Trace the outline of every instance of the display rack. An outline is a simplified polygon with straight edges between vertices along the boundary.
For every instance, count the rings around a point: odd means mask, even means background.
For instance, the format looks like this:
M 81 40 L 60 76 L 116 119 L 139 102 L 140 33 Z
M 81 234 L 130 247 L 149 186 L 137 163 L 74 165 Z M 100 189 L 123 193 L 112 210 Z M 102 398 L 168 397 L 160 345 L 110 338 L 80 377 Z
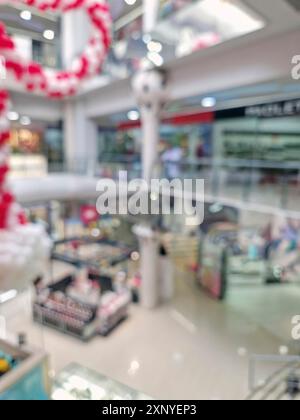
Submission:
M 39 293 L 33 305 L 33 317 L 36 322 L 49 327 L 56 329 L 65 334 L 71 335 L 84 341 L 88 341 L 96 335 L 106 336 L 120 323 L 127 318 L 129 305 L 131 301 L 130 293 L 125 289 L 114 292 L 111 278 L 90 274 L 88 279 L 94 282 L 98 282 L 104 293 L 97 303 L 93 304 L 84 302 L 80 297 L 73 297 L 67 293 L 68 287 L 70 287 L 74 280 L 74 276 L 69 276 L 55 283 L 50 285 Z
M 217 300 L 221 300 L 225 299 L 228 285 L 228 250 L 231 244 L 235 242 L 237 234 L 237 226 L 229 223 L 220 223 L 212 226 L 208 233 L 204 236 L 200 246 L 199 259 L 199 268 L 197 276 L 198 281 L 202 288 L 209 293 L 210 296 Z
M 134 250 L 119 242 L 106 239 L 97 239 L 90 237 L 72 237 L 55 242 L 52 255 L 52 259 L 68 263 L 77 266 L 79 265 L 100 270 L 103 275 L 108 267 L 114 267 L 129 260 L 131 255 Z M 99 255 L 93 255 L 90 257 L 80 252 L 80 247 L 94 246 L 92 245 L 99 245 L 106 251 Z M 75 243 L 76 246 L 72 248 Z

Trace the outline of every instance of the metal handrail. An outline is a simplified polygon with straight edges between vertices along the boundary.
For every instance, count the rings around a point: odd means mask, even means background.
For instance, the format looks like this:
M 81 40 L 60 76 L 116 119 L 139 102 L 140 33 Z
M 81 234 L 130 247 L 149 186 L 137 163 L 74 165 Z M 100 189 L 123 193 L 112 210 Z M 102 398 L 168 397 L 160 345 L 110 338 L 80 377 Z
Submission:
M 167 160 L 163 162 L 158 160 L 157 164 L 161 164 L 162 166 L 170 164 L 175 164 L 179 166 L 191 166 L 216 167 L 238 168 L 261 169 L 268 169 L 291 170 L 300 170 L 300 161 L 293 161 L 281 162 L 265 160 L 240 159 L 222 158 L 203 158 L 199 159 L 195 158 L 185 158 L 178 161 Z

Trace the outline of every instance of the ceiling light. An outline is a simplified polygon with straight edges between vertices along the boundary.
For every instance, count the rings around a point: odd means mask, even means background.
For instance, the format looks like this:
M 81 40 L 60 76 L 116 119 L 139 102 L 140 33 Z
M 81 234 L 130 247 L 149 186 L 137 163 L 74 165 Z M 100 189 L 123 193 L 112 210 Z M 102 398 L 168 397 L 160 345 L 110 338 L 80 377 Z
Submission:
M 32 18 L 32 13 L 28 10 L 24 10 L 20 12 L 20 15 L 21 19 L 25 20 L 26 21 L 30 21 Z
M 125 3 L 129 5 L 134 5 L 136 2 L 136 0 L 125 0 Z
M 20 121 L 21 125 L 28 126 L 31 124 L 31 120 L 28 116 L 25 116 L 21 117 Z
M 207 108 L 211 108 L 215 106 L 217 101 L 216 102 L 216 98 L 212 97 L 206 97 L 202 99 L 201 103 L 203 107 Z
M 43 37 L 46 39 L 52 41 L 50 40 L 54 40 L 55 36 L 55 32 L 52 30 L 45 30 L 43 34 Z
M 143 41 L 145 44 L 149 44 L 147 43 L 151 42 L 152 38 L 150 34 L 144 34 L 143 37 Z
M 159 67 L 163 65 L 164 61 L 163 57 L 159 54 L 155 52 L 149 52 L 147 55 L 148 59 L 154 64 Z
M 19 115 L 18 113 L 14 111 L 10 111 L 9 113 L 8 111 L 7 118 L 11 121 L 18 121 L 19 119 Z
M 162 51 L 162 44 L 158 42 L 152 41 L 150 41 L 147 45 L 148 49 L 150 52 L 159 53 Z
M 132 110 L 133 111 L 129 111 L 127 115 L 129 120 L 134 121 L 138 121 L 140 117 L 140 115 L 138 111 Z

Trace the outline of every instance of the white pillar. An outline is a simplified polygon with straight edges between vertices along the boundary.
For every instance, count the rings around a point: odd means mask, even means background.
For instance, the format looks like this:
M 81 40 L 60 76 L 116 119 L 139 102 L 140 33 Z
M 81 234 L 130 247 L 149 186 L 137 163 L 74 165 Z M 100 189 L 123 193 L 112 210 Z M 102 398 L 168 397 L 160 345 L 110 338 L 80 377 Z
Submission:
M 153 70 L 146 72 L 142 72 L 136 75 L 133 80 L 133 87 L 139 107 L 141 116 L 142 132 L 142 155 L 143 177 L 149 184 L 153 177 L 156 164 L 158 163 L 158 145 L 160 137 L 160 113 L 166 97 L 165 82 L 165 76 L 158 71 Z
M 143 20 L 144 18 L 143 25 L 143 29 L 145 33 L 150 33 L 155 27 L 157 21 L 157 17 L 159 9 L 159 5 L 160 1 L 158 0 L 143 0 Z
M 142 174 L 143 178 L 149 183 L 154 176 L 156 167 L 158 163 L 158 156 L 159 134 L 159 126 L 160 128 L 159 116 L 156 112 L 151 109 L 147 109 L 145 106 L 141 110 L 142 132 Z
M 139 240 L 141 261 L 140 269 L 141 271 L 142 280 L 140 292 L 140 300 L 143 307 L 147 309 L 154 309 L 158 305 L 160 301 L 159 279 L 158 262 L 159 264 L 158 253 L 158 239 L 156 234 L 150 227 L 144 226 L 135 226 L 133 231 L 137 236 Z
M 159 130 L 160 122 L 160 112 L 165 98 L 164 77 L 161 73 L 154 71 L 137 74 L 133 81 L 133 87 L 139 106 L 141 116 L 142 130 L 142 140 L 141 138 L 142 152 L 143 177 L 149 185 L 154 175 L 155 164 L 157 163 L 158 155 Z M 159 241 L 156 233 L 149 224 L 148 225 L 136 226 L 134 230 L 139 239 L 141 258 L 141 274 L 142 278 L 141 295 L 141 302 L 142 306 L 148 309 L 153 309 L 160 303 L 159 267 L 159 262 L 158 249 Z
M 70 100 L 65 104 L 64 135 L 65 159 L 68 170 L 84 174 L 93 175 L 96 166 L 98 155 L 98 137 L 97 124 L 93 121 L 87 118 L 85 114 L 84 100 Z
M 62 60 L 63 64 L 66 68 L 71 66 L 74 59 L 78 56 L 82 54 L 84 48 L 87 44 L 88 39 L 90 34 L 90 26 L 89 21 L 87 16 L 81 9 L 69 12 L 62 15 Z
M 67 100 L 65 103 L 64 112 L 64 140 L 65 160 L 68 170 L 86 174 L 93 175 L 96 166 L 98 155 L 98 141 L 97 124 L 86 117 L 84 98 L 79 98 Z M 62 59 L 65 67 L 70 68 L 74 59 L 82 53 L 90 34 L 90 26 L 86 15 L 83 11 L 79 10 L 62 15 L 62 42 L 63 46 L 62 53 L 63 55 Z

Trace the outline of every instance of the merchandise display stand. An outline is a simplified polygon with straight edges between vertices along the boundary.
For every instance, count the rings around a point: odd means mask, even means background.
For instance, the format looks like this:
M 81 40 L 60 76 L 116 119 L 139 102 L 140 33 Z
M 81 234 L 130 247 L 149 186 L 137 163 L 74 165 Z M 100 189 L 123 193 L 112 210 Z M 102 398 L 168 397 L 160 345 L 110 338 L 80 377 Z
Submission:
M 56 378 L 52 393 L 52 400 L 90 400 L 99 401 L 104 400 L 108 401 L 133 400 L 131 401 L 142 400 L 151 400 L 150 397 L 140 392 L 126 386 L 116 381 L 76 364 L 72 364 L 62 371 Z
M 105 239 L 97 239 L 90 237 L 73 237 L 64 240 L 56 241 L 54 247 L 52 255 L 52 259 L 71 264 L 76 266 L 80 265 L 89 267 L 89 268 L 101 271 L 101 274 L 112 274 L 110 269 L 127 262 L 134 250 L 123 244 L 118 242 Z
M 63 261 L 76 267 L 78 271 L 77 275 L 71 275 L 49 285 L 45 288 L 37 289 L 37 296 L 33 306 L 33 316 L 35 321 L 41 324 L 58 330 L 63 333 L 73 336 L 83 341 L 87 341 L 97 335 L 107 336 L 111 332 L 124 320 L 128 317 L 128 309 L 131 302 L 131 293 L 123 282 L 123 275 L 121 284 L 114 280 L 120 271 L 126 277 L 127 267 L 123 268 L 133 251 L 121 243 L 105 240 L 98 240 L 88 237 L 83 238 L 75 237 L 56 242 L 52 257 L 53 260 Z
M 98 334 L 106 337 L 119 323 L 127 318 L 129 305 L 131 301 L 131 296 L 127 289 L 120 290 L 117 292 L 113 291 L 112 282 L 108 277 L 90 275 L 89 280 L 97 283 L 103 288 L 104 292 L 97 302 L 93 304 L 84 301 L 80 295 L 73 297 L 68 291 L 75 279 L 71 276 L 49 286 L 38 294 L 36 300 L 33 305 L 33 316 L 35 321 L 41 324 L 58 330 L 63 333 L 70 335 L 85 341 L 89 340 Z
M 13 344 L 3 340 L 0 340 L 0 360 L 4 361 L 8 361 L 11 366 L 7 372 L 0 377 L 0 400 L 47 400 L 49 387 L 47 372 L 48 362 L 46 353 L 42 351 L 38 351 L 28 347 L 18 347 Z
M 202 242 L 200 249 L 198 279 L 199 284 L 216 300 L 224 300 L 226 296 L 228 281 L 228 248 L 230 247 L 230 243 L 234 242 L 237 234 L 237 227 L 234 225 L 225 223 L 223 224 L 217 224 L 213 226 Z

